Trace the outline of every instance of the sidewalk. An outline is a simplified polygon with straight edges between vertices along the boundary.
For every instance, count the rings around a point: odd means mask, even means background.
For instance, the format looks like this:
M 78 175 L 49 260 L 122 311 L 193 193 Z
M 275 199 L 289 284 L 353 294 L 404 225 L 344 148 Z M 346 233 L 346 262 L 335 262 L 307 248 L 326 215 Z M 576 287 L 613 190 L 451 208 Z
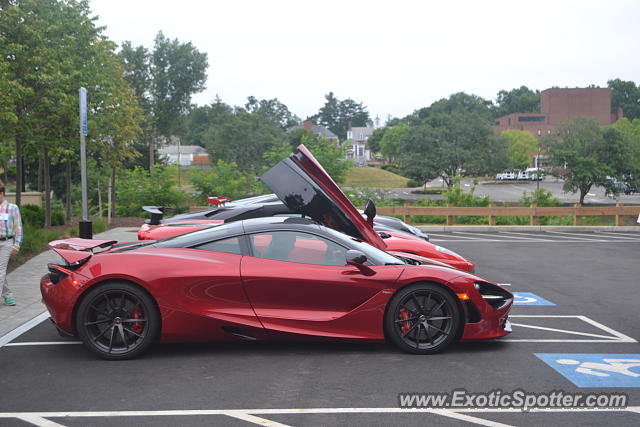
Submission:
M 47 308 L 42 304 L 39 286 L 41 277 L 47 273 L 47 263 L 52 262 L 59 259 L 53 251 L 49 250 L 32 258 L 9 274 L 7 280 L 17 302 L 17 306 L 10 306 L 0 305 L 0 338 L 19 326 L 45 312 Z M 110 239 L 120 241 L 132 241 L 137 240 L 137 229 L 129 227 L 121 227 L 112 229 L 95 235 L 95 239 Z

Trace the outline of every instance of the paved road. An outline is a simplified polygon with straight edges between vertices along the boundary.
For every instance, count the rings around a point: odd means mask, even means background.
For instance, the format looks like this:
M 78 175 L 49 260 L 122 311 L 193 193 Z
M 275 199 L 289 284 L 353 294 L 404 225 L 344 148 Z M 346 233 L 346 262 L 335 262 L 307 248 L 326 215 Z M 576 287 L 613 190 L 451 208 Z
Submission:
M 518 202 L 524 191 L 531 192 L 536 189 L 536 182 L 519 182 L 515 183 L 503 182 L 498 183 L 482 183 L 476 186 L 475 195 L 482 196 L 488 195 L 492 201 L 499 202 Z M 600 204 L 624 203 L 627 204 L 640 204 L 640 194 L 626 195 L 622 194 L 615 198 L 605 196 L 605 191 L 602 187 L 594 186 L 585 198 L 585 203 Z M 579 203 L 579 193 L 567 193 L 562 190 L 563 182 L 550 177 L 548 177 L 540 183 L 540 187 L 551 191 L 553 196 L 566 203 Z M 442 199 L 442 196 L 412 194 L 410 189 L 405 188 L 403 189 L 395 189 L 389 190 L 389 194 L 394 197 L 414 200 L 427 197 L 433 199 Z M 464 179 L 461 183 L 464 189 L 469 190 L 472 188 L 472 180 L 468 179 Z M 443 185 L 441 180 L 436 179 L 426 185 L 438 187 Z
M 500 341 L 458 344 L 443 354 L 428 356 L 407 355 L 386 344 L 318 343 L 263 343 L 159 345 L 141 359 L 124 362 L 108 362 L 96 359 L 78 344 L 41 344 L 63 341 L 49 324 L 39 325 L 0 350 L 0 417 L 9 412 L 41 412 L 23 415 L 37 425 L 49 420 L 64 425 L 248 425 L 267 422 L 289 425 L 458 425 L 463 421 L 484 425 L 639 425 L 640 413 L 625 411 L 601 412 L 570 411 L 556 412 L 469 412 L 415 413 L 398 411 L 398 392 L 449 392 L 460 387 L 475 392 L 522 389 L 535 393 L 559 390 L 570 392 L 625 392 L 636 409 L 640 403 L 640 387 L 578 387 L 535 354 L 564 354 L 563 359 L 577 358 L 576 354 L 618 354 L 640 358 L 640 330 L 637 325 L 640 235 L 632 233 L 583 233 L 579 234 L 527 233 L 523 235 L 504 233 L 432 233 L 431 239 L 477 262 L 479 275 L 509 286 L 510 291 L 532 293 L 554 305 L 526 306 L 527 298 L 512 310 L 513 334 Z M 15 417 L 0 420 L 1 425 L 26 425 Z M 359 408 L 350 413 L 335 408 Z M 300 411 L 305 408 L 323 408 L 315 411 Z

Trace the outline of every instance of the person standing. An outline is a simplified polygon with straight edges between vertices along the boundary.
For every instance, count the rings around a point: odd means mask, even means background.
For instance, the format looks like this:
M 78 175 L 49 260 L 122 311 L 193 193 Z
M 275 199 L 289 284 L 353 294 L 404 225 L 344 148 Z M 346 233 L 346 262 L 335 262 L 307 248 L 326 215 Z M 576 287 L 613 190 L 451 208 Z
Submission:
M 19 209 L 17 205 L 8 202 L 5 197 L 5 185 L 0 181 L 0 282 L 2 285 L 2 291 L 1 296 L 4 300 L 4 305 L 15 306 L 16 302 L 10 289 L 6 277 L 8 264 L 10 257 L 18 254 L 23 237 L 22 228 L 22 223 Z

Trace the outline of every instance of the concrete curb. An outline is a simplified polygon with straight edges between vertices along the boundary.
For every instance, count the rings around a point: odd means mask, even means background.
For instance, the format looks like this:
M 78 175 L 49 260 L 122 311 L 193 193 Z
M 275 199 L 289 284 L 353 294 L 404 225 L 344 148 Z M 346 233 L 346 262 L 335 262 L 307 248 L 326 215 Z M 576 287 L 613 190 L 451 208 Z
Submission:
M 553 231 L 578 232 L 583 232 L 588 231 L 593 232 L 597 231 L 612 232 L 636 232 L 640 233 L 640 226 L 523 226 L 513 226 L 509 225 L 505 226 L 473 225 L 454 225 L 450 226 L 444 225 L 430 225 L 426 226 L 422 225 L 416 227 L 425 232 L 454 232 L 458 231 L 471 232 L 488 232 L 509 231 L 530 232 Z

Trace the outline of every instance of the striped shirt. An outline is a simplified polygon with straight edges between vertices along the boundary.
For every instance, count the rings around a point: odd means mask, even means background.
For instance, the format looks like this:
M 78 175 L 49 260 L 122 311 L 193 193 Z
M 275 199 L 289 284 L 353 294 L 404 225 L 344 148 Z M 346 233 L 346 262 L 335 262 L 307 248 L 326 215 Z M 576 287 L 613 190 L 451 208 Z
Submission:
M 0 237 L 9 237 L 7 238 L 15 237 L 14 246 L 18 251 L 23 239 L 22 223 L 19 209 L 17 205 L 10 203 L 5 199 L 0 205 Z

